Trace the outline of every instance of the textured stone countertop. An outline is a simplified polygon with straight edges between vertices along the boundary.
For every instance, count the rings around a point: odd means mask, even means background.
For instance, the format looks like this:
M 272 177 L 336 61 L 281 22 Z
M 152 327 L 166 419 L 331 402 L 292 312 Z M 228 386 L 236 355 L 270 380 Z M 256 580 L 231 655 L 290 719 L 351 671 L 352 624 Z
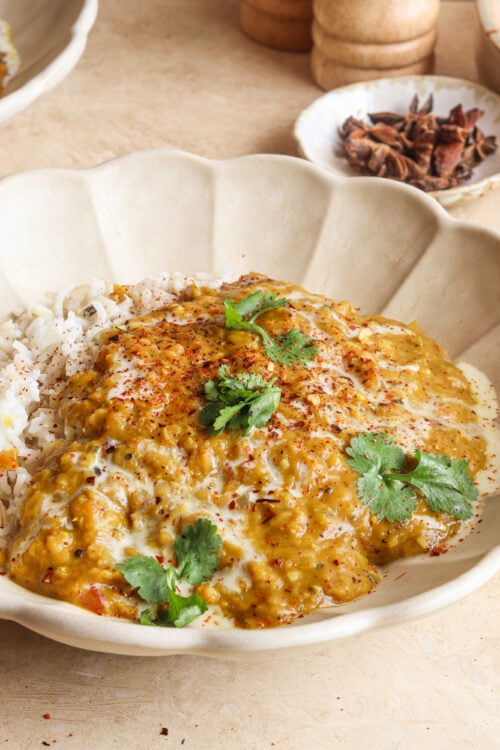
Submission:
M 97 654 L 58 645 L 9 622 L 0 622 L 0 749 L 27 750 L 49 746 L 65 750 L 149 749 L 232 750 L 237 748 L 291 750 L 345 748 L 384 750 L 458 749 L 489 750 L 498 742 L 498 578 L 466 599 L 421 621 L 363 634 L 299 656 L 264 657 L 251 662 L 228 662 L 186 657 L 140 659 Z M 86 167 L 127 152 L 170 145 L 216 159 L 257 152 L 297 154 L 291 131 L 296 115 L 321 93 L 310 77 L 308 55 L 277 52 L 252 43 L 238 30 L 238 0 L 101 0 L 100 15 L 79 66 L 58 86 L 2 129 L 0 141 L 0 175 L 35 167 Z M 472 51 L 476 24 L 472 2 L 442 2 L 436 73 L 478 80 Z M 452 215 L 500 229 L 500 193 L 499 189 L 454 209 Z

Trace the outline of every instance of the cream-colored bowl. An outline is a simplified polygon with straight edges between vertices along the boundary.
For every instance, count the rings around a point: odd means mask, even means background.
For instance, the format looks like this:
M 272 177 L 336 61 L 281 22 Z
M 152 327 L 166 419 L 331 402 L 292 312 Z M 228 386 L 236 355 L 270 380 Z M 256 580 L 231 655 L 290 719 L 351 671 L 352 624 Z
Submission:
M 340 128 L 349 115 L 368 122 L 368 112 L 390 111 L 406 114 L 412 98 L 417 93 L 421 104 L 432 94 L 434 101 L 434 114 L 447 115 L 452 108 L 461 102 L 465 110 L 477 107 L 486 112 L 477 124 L 486 135 L 495 135 L 500 143 L 500 97 L 482 86 L 464 80 L 441 76 L 422 75 L 380 79 L 346 86 L 329 92 L 316 100 L 300 114 L 295 124 L 294 133 L 301 154 L 314 163 L 336 174 L 348 176 L 356 174 L 344 156 Z M 473 177 L 458 187 L 428 193 L 446 207 L 479 197 L 491 189 L 500 186 L 500 144 L 498 150 L 475 168 Z
M 0 18 L 8 22 L 12 29 L 12 40 L 21 57 L 21 64 L 19 70 L 9 83 L 3 96 L 0 100 L 0 124 L 4 123 L 33 103 L 37 98 L 59 84 L 76 65 L 84 50 L 88 34 L 96 19 L 98 8 L 98 0 L 0 0 Z
M 479 24 L 476 52 L 478 67 L 481 80 L 500 94 L 500 0 L 476 0 L 476 6 Z
M 430 197 L 389 180 L 335 177 L 303 160 L 278 156 L 252 156 L 216 163 L 181 152 L 164 150 L 132 154 L 87 171 L 43 170 L 10 176 L 0 182 L 0 316 L 41 299 L 44 292 L 83 283 L 98 275 L 116 281 L 133 281 L 165 271 L 242 273 L 252 270 L 301 283 L 312 291 L 350 300 L 367 312 L 379 311 L 405 321 L 418 320 L 426 331 L 445 345 L 452 356 L 472 361 L 500 386 L 500 238 L 494 232 L 452 220 Z M 319 644 L 389 623 L 399 623 L 429 613 L 468 594 L 490 578 L 499 567 L 498 527 L 500 502 L 489 500 L 480 530 L 444 556 L 411 558 L 391 565 L 375 593 L 349 605 L 320 611 L 289 626 L 263 631 L 153 628 L 105 617 L 34 594 L 0 576 L 0 615 L 62 642 L 86 648 L 125 654 L 192 653 L 230 658 Z

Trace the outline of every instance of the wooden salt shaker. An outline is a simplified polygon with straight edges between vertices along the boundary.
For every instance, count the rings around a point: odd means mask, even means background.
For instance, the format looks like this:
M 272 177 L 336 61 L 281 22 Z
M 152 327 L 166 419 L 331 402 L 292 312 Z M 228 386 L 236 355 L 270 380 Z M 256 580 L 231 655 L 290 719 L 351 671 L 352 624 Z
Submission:
M 365 80 L 386 77 L 432 73 L 434 62 L 433 51 L 437 35 L 437 20 L 439 9 L 439 0 L 314 0 L 313 43 L 311 63 L 314 78 L 322 88 L 329 89 Z
M 275 48 L 292 51 L 308 51 L 312 44 L 311 32 L 313 0 L 242 0 L 240 8 L 240 20 L 243 31 L 255 41 Z

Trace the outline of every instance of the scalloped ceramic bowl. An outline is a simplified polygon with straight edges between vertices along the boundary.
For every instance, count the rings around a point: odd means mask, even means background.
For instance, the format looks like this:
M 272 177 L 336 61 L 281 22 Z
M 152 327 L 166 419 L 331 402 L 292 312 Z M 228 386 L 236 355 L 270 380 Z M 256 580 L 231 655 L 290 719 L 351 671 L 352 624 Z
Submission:
M 277 156 L 253 156 L 217 163 L 176 151 L 153 151 L 129 155 L 87 171 L 42 170 L 15 175 L 0 181 L 0 315 L 41 299 L 43 292 L 82 283 L 97 275 L 119 281 L 132 281 L 167 270 L 188 273 L 210 271 L 241 273 L 253 270 L 301 283 L 312 291 L 350 300 L 367 312 L 379 311 L 406 321 L 417 319 L 426 331 L 444 343 L 453 357 L 463 357 L 480 367 L 499 387 L 500 285 L 500 238 L 493 232 L 450 219 L 434 201 L 412 189 L 390 181 L 336 178 L 303 160 Z M 500 502 L 489 500 L 481 527 L 456 549 L 440 557 L 421 556 L 393 563 L 375 593 L 349 605 L 317 612 L 289 626 L 264 631 L 148 628 L 126 621 L 97 616 L 79 608 L 33 594 L 0 577 L 0 615 L 64 643 L 97 650 L 127 654 L 192 653 L 230 658 L 319 644 L 385 624 L 398 623 L 431 612 L 468 594 L 493 576 L 499 566 L 498 529 Z
M 460 103 L 467 109 L 478 107 L 486 112 L 477 124 L 486 135 L 496 135 L 499 148 L 474 170 L 474 177 L 458 187 L 428 193 L 444 206 L 449 207 L 484 195 L 487 191 L 500 185 L 500 98 L 493 92 L 472 82 L 448 77 L 423 75 L 382 79 L 350 85 L 330 91 L 316 100 L 300 114 L 295 124 L 294 133 L 301 155 L 312 162 L 338 175 L 355 176 L 355 172 L 349 165 L 343 153 L 343 146 L 339 131 L 344 121 L 351 115 L 359 119 L 368 121 L 367 112 L 389 111 L 407 113 L 414 94 L 418 94 L 421 104 L 431 93 L 434 98 L 434 114 L 447 115 L 452 108 Z
M 85 48 L 88 34 L 96 19 L 98 10 L 98 0 L 0 0 L 0 18 L 8 22 L 12 28 L 12 40 L 21 57 L 20 69 L 8 84 L 5 94 L 0 100 L 0 123 L 5 123 L 34 102 L 38 97 L 52 89 L 64 79 L 76 65 Z

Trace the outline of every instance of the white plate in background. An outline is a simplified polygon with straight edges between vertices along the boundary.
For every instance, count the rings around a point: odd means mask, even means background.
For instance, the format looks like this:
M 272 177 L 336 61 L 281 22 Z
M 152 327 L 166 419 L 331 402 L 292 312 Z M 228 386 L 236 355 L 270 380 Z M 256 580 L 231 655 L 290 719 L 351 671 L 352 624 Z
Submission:
M 0 17 L 12 27 L 12 40 L 21 57 L 21 62 L 19 70 L 9 83 L 4 94 L 0 99 L 0 125 L 6 122 L 30 105 L 40 96 L 56 86 L 67 76 L 77 63 L 85 48 L 88 34 L 96 19 L 98 10 L 98 0 L 0 0 Z

